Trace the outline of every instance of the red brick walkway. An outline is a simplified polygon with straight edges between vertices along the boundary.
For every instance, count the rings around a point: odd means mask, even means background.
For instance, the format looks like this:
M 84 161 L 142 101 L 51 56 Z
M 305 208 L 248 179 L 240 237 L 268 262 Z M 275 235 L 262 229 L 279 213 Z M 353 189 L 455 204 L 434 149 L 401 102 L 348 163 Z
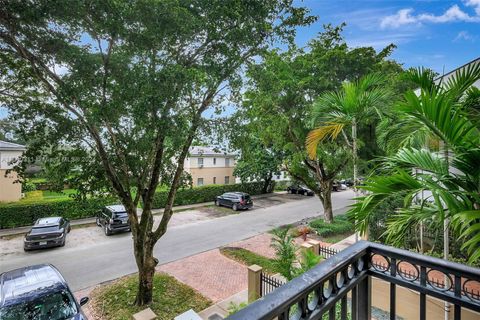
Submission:
M 247 289 L 247 267 L 223 256 L 217 248 L 209 251 L 192 256 L 157 267 L 157 271 L 165 272 L 173 276 L 180 281 L 197 290 L 202 294 L 214 302 L 218 302 L 231 296 L 243 290 Z

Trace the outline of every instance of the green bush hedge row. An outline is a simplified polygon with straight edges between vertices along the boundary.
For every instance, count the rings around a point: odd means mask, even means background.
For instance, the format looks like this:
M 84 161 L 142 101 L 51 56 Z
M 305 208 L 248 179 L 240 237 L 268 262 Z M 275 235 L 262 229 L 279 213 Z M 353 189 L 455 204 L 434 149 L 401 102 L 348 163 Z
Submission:
M 21 203 L 23 202 L 3 204 L 0 207 L 0 228 L 12 228 L 21 226 L 32 225 L 36 219 L 49 216 L 61 216 L 70 219 L 80 219 L 95 216 L 96 212 L 104 206 L 115 203 L 115 200 L 111 198 L 95 198 L 82 201 L 76 201 L 72 199 L 65 199 L 54 201 L 30 202 Z
M 223 185 L 210 185 L 192 188 L 178 190 L 174 201 L 174 205 L 185 205 L 205 202 L 214 201 L 215 197 L 227 192 L 235 192 L 233 191 L 244 192 L 254 196 L 262 193 L 263 182 L 250 182 L 250 183 Z M 168 191 L 160 191 L 155 194 L 153 205 L 154 208 L 164 208 L 168 195 Z
M 106 205 L 110 205 L 119 202 L 113 198 L 94 198 L 86 200 L 78 201 L 71 199 L 61 199 L 52 201 L 30 202 L 21 202 L 2 204 L 0 206 L 0 229 L 32 225 L 36 219 L 49 216 L 61 216 L 71 220 L 92 217 L 96 215 L 96 212 Z M 188 189 L 180 189 L 177 193 L 174 205 L 184 205 L 212 201 L 219 195 L 225 192 L 238 191 L 244 192 L 255 195 L 262 193 L 262 182 L 255 182 L 251 183 L 226 185 L 211 185 Z M 155 194 L 153 208 L 164 208 L 168 193 L 167 191 L 160 191 Z
M 323 218 L 317 219 L 309 223 L 310 227 L 314 229 L 318 235 L 323 237 L 335 235 L 340 234 L 344 234 L 350 232 L 354 233 L 354 227 L 352 223 L 348 220 L 346 215 L 340 215 L 334 217 L 334 221 L 330 224 L 324 222 Z

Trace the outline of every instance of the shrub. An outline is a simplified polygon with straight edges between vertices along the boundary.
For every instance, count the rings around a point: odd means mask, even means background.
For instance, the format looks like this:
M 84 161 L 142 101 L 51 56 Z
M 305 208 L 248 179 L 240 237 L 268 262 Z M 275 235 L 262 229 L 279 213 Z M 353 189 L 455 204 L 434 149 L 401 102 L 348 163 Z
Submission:
M 244 192 L 253 195 L 262 194 L 263 182 L 252 182 L 250 183 L 223 185 L 210 185 L 192 188 L 183 189 L 179 189 L 174 200 L 174 205 L 185 205 L 205 202 L 214 201 L 215 197 L 227 192 L 235 192 L 233 191 Z M 153 208 L 161 208 L 165 207 L 168 195 L 168 191 L 157 191 L 155 194 L 153 204 Z
M 282 181 L 275 181 L 274 191 L 285 191 L 286 189 L 291 183 L 290 181 L 285 181 L 286 180 Z
M 38 218 L 50 216 L 61 216 L 68 219 L 77 219 L 91 217 L 95 216 L 97 211 L 104 206 L 119 202 L 111 198 L 94 198 L 81 201 L 76 201 L 72 199 L 64 199 L 36 202 L 21 202 L 2 204 L 0 206 L 0 228 L 11 228 L 23 226 L 32 225 Z
M 28 180 L 27 180 L 22 183 L 22 193 L 30 192 L 36 190 L 36 185 Z
M 325 237 L 334 235 L 339 234 L 354 233 L 354 225 L 348 220 L 346 215 L 341 215 L 339 216 L 335 216 L 334 221 L 330 224 L 325 222 L 323 218 L 317 219 L 309 223 L 310 227 L 314 229 L 319 236 Z

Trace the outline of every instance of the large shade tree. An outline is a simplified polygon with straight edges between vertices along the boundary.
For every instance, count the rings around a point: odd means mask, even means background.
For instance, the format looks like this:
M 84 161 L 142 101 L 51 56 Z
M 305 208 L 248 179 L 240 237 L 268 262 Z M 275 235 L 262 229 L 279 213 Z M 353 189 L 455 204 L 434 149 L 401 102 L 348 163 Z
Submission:
M 428 223 L 435 222 L 439 227 L 449 218 L 472 263 L 480 258 L 480 169 L 480 124 L 476 117 L 476 103 L 471 101 L 476 99 L 475 90 L 470 87 L 480 79 L 480 64 L 473 64 L 459 70 L 446 81 L 433 79 L 435 75 L 427 70 L 414 70 L 410 72 L 410 79 L 419 85 L 418 91 L 409 90 L 397 107 L 401 128 L 394 126 L 388 136 L 398 149 L 395 153 L 381 160 L 381 165 L 378 169 L 383 171 L 383 175 L 372 176 L 363 188 L 371 194 L 361 198 L 349 212 L 359 231 L 365 232 L 372 221 L 374 209 L 392 196 L 404 198 L 404 206 L 388 219 L 386 234 L 386 241 L 396 245 L 402 245 L 409 230 L 423 222 Z M 430 141 L 438 141 L 432 149 Z
M 274 41 L 293 40 L 294 27 L 312 22 L 305 9 L 292 6 L 293 1 L 277 0 L 250 1 L 150 0 L 128 2 L 116 1 L 0 1 L 0 68 L 1 103 L 8 107 L 30 145 L 29 155 L 62 153 L 79 168 L 91 168 L 92 178 L 107 179 L 108 186 L 126 208 L 132 228 L 134 254 L 139 273 L 139 283 L 136 304 L 143 305 L 152 302 L 153 276 L 158 261 L 154 256 L 154 246 L 165 233 L 172 214 L 172 205 L 182 177 L 184 160 L 198 129 L 204 122 L 202 115 L 205 110 L 221 103 L 220 99 L 237 88 L 241 82 L 239 71 L 243 64 L 258 54 Z M 152 213 L 152 201 L 159 182 L 168 185 L 168 197 L 160 222 L 155 225 Z M 141 216 L 136 210 L 141 201 Z
M 314 191 L 321 201 L 324 209 L 325 220 L 331 222 L 333 218 L 331 195 L 333 182 L 345 169 L 351 158 L 351 151 L 341 140 L 326 142 L 319 148 L 315 148 L 316 155 L 312 159 L 308 156 L 304 141 L 312 127 L 312 105 L 323 93 L 340 88 L 344 81 L 354 81 L 363 76 L 374 71 L 387 70 L 393 80 L 402 69 L 394 62 L 385 60 L 394 46 L 389 46 L 378 53 L 372 48 L 366 47 L 349 49 L 341 34 L 343 25 L 338 27 L 327 25 L 324 32 L 310 42 L 307 50 L 292 47 L 286 52 L 272 51 L 264 54 L 260 62 L 250 66 L 248 72 L 249 80 L 242 111 L 242 115 L 258 129 L 258 135 L 265 146 L 272 146 L 282 151 L 284 158 L 284 165 L 292 178 L 301 182 Z

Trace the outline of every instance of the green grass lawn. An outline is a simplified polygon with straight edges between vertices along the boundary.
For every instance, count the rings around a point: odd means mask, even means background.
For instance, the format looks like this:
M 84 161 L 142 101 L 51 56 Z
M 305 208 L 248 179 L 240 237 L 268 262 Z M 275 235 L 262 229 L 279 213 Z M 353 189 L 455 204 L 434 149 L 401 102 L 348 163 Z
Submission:
M 46 190 L 39 190 L 27 192 L 25 193 L 25 197 L 20 201 L 25 202 L 37 202 L 55 200 L 63 200 L 71 198 L 70 195 L 75 194 L 77 190 L 73 189 L 66 189 L 61 192 L 58 192 Z
M 278 273 L 279 271 L 274 262 L 274 259 L 268 258 L 255 253 L 246 249 L 235 247 L 226 247 L 220 249 L 220 252 L 227 257 L 248 266 L 255 264 L 261 266 L 265 272 L 272 274 Z
M 170 320 L 182 313 L 190 309 L 199 312 L 210 306 L 212 302 L 190 287 L 181 283 L 174 278 L 166 274 L 161 273 L 157 273 L 154 278 L 154 291 L 152 304 L 149 306 L 157 316 L 157 319 L 166 320 Z M 144 307 L 135 307 L 134 304 L 137 288 L 138 276 L 134 275 L 121 278 L 110 284 L 98 288 L 93 291 L 91 295 L 90 307 L 94 309 L 95 314 L 106 320 L 131 320 L 134 314 L 146 308 Z

